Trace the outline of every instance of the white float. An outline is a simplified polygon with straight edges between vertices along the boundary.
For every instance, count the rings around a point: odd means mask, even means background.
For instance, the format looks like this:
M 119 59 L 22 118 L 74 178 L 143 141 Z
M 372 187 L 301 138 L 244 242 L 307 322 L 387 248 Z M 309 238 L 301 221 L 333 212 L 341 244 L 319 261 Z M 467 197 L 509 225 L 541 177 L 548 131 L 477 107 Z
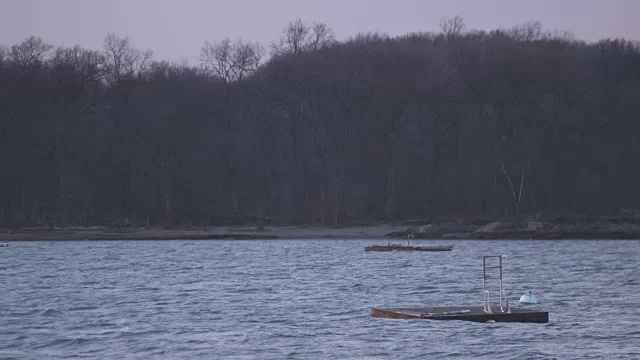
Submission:
M 537 303 L 537 299 L 535 295 L 531 294 L 531 292 L 530 292 L 527 294 L 522 295 L 520 299 L 519 300 L 520 304 L 525 305 L 530 305 L 535 304 Z

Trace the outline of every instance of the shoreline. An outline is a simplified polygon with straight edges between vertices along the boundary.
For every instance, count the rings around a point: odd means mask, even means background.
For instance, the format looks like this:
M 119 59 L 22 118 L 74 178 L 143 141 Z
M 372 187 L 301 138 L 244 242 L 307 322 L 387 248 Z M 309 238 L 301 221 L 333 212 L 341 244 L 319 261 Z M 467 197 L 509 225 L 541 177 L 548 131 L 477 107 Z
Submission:
M 0 232 L 0 242 L 27 241 L 67 241 L 134 240 L 264 240 L 291 240 L 314 239 L 338 239 L 351 240 L 372 239 L 377 240 L 394 238 L 387 235 L 397 230 L 390 225 L 373 225 L 371 226 L 356 226 L 340 228 L 320 227 L 293 227 L 289 226 L 277 227 L 267 227 L 263 230 L 259 230 L 255 227 L 216 227 L 181 229 L 145 228 L 76 227 L 72 228 L 59 228 L 52 230 L 41 228 L 28 228 L 17 230 Z
M 460 223 L 416 226 L 394 226 L 390 224 L 351 226 L 337 228 L 314 226 L 269 226 L 259 231 L 255 226 L 233 227 L 212 227 L 179 229 L 145 228 L 83 227 L 70 227 L 50 229 L 41 227 L 36 227 L 11 230 L 0 230 L 0 242 L 31 241 L 94 241 L 183 240 L 306 240 L 310 239 L 359 240 L 405 240 L 411 237 L 415 240 L 597 240 L 640 240 L 640 230 L 635 226 L 622 229 L 617 228 L 603 229 L 585 229 L 575 226 L 561 229 L 556 226 L 542 228 L 516 228 L 511 222 L 490 222 L 480 226 Z

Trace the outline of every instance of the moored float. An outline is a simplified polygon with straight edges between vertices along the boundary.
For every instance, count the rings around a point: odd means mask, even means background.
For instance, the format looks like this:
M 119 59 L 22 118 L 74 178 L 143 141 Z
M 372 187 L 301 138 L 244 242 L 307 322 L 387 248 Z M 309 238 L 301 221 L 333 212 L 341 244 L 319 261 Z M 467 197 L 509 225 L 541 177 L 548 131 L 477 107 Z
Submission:
M 528 292 L 530 293 L 522 295 L 519 300 L 519 303 L 523 305 L 532 305 L 537 304 L 537 300 L 536 296 L 531 293 L 531 291 Z
M 365 247 L 365 251 L 379 251 L 383 252 L 386 251 L 452 251 L 454 246 L 415 246 L 396 244 L 390 244 L 388 245 L 377 245 L 369 246 Z
M 452 251 L 454 247 L 449 245 L 443 246 L 414 246 L 412 243 L 413 236 L 411 234 L 407 240 L 406 245 L 395 243 L 390 242 L 386 245 L 380 245 L 366 246 L 364 251 L 378 251 L 382 252 L 397 251 Z

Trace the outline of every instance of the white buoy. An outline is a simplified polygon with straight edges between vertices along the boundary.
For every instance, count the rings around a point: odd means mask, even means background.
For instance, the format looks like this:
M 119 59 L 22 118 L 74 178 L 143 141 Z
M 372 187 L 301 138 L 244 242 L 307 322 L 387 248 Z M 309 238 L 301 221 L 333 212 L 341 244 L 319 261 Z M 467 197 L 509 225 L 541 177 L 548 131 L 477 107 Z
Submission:
M 531 294 L 531 292 L 530 292 L 527 294 L 522 295 L 519 301 L 520 304 L 525 305 L 530 305 L 535 304 L 537 303 L 537 299 L 535 295 Z

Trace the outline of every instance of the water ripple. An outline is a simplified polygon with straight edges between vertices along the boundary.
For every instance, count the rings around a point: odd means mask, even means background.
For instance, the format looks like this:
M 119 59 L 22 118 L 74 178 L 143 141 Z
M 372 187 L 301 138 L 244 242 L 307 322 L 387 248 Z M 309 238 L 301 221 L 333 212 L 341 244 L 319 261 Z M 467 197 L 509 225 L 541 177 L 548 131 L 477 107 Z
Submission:
M 638 338 L 640 278 L 640 241 L 458 241 L 452 253 L 364 253 L 363 247 L 375 241 L 308 240 L 304 241 L 172 241 L 28 242 L 1 249 L 0 270 L 0 358 L 17 359 L 63 358 L 308 359 L 436 358 L 525 359 L 607 358 L 634 359 L 639 357 Z M 455 305 L 481 303 L 482 255 L 505 254 L 505 284 L 515 305 L 519 295 L 532 289 L 538 296 L 542 307 L 550 311 L 550 324 L 482 324 L 462 322 L 405 321 L 370 318 L 369 311 L 372 306 Z M 436 246 L 451 242 L 431 241 Z

